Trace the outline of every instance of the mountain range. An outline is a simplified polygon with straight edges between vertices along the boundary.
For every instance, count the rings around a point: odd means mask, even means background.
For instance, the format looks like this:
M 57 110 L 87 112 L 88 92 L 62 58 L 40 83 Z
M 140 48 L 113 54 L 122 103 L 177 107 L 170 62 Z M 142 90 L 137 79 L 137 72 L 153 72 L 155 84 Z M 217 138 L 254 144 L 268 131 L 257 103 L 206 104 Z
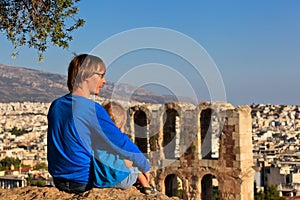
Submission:
M 0 64 L 0 102 L 6 103 L 9 102 L 24 102 L 28 101 L 33 102 L 50 102 L 57 98 L 69 92 L 66 85 L 67 77 L 63 75 L 31 69 Z M 125 100 L 148 103 L 159 103 L 174 102 L 178 101 L 177 96 L 157 94 L 148 90 L 125 84 L 118 84 L 111 82 L 107 82 L 105 86 L 102 88 L 100 96 L 106 99 L 114 99 Z M 189 102 L 196 102 L 188 97 L 180 97 L 180 101 Z

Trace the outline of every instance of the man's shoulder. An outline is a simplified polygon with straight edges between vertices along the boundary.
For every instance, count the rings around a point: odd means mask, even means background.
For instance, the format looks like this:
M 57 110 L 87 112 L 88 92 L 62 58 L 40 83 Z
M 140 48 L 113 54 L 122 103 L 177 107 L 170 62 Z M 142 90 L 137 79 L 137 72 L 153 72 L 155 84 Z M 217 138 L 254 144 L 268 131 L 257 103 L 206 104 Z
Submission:
M 69 94 L 65 94 L 67 95 L 64 95 L 53 100 L 51 104 L 52 105 L 54 105 L 66 100 L 66 96 Z

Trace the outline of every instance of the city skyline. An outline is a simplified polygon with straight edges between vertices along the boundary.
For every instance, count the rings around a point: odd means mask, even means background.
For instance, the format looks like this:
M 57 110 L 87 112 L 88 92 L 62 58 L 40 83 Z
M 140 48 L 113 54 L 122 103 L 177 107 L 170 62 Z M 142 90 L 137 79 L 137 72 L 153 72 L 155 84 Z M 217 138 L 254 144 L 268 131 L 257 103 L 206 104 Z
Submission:
M 300 1 L 260 1 L 239 2 L 229 1 L 224 2 L 206 1 L 193 1 L 185 2 L 177 1 L 149 2 L 131 1 L 131 4 L 121 1 L 81 1 L 78 5 L 80 10 L 78 16 L 86 20 L 86 25 L 73 33 L 73 39 L 68 50 L 60 49 L 51 45 L 44 55 L 46 60 L 42 63 L 38 63 L 37 51 L 26 47 L 21 47 L 17 58 L 12 60 L 11 55 L 13 50 L 12 46 L 3 34 L 0 38 L 0 63 L 52 72 L 66 75 L 67 66 L 74 53 L 87 53 L 94 52 L 98 45 L 118 34 L 131 30 L 153 27 L 177 32 L 190 38 L 203 47 L 216 66 L 222 80 L 226 95 L 224 99 L 230 103 L 237 105 L 249 104 L 254 103 L 299 105 L 300 93 L 297 92 L 299 86 L 298 77 L 300 73 L 300 15 L 298 11 L 300 7 Z M 210 101 L 211 93 L 208 82 L 193 76 L 193 67 L 188 67 L 184 61 L 167 52 L 145 50 L 141 52 L 129 52 L 107 68 L 118 70 L 108 70 L 107 81 L 119 81 L 126 74 L 137 66 L 153 63 L 176 69 L 177 74 L 187 80 L 198 97 Z M 166 72 L 161 74 L 171 80 L 164 85 L 159 82 L 149 84 L 141 83 L 144 87 L 178 95 L 185 94 L 175 89 L 181 87 L 179 79 L 175 81 L 167 76 L 171 73 Z M 112 75 L 118 72 L 122 73 L 117 76 Z M 115 46 L 109 50 L 114 51 Z M 139 78 L 145 79 L 144 75 Z

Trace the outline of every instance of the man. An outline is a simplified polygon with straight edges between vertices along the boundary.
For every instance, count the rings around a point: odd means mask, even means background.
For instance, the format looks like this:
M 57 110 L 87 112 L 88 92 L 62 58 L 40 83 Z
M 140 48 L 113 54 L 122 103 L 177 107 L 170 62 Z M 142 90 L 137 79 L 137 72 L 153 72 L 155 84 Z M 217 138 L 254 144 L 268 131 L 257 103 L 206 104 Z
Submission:
M 131 142 L 127 135 L 122 133 L 114 124 L 107 113 L 101 105 L 89 99 L 90 95 L 98 95 L 106 81 L 104 77 L 106 70 L 104 62 L 98 57 L 92 55 L 82 54 L 73 58 L 68 67 L 68 79 L 67 83 L 70 93 L 53 101 L 49 109 L 48 116 L 48 134 L 47 138 L 48 152 L 47 156 L 48 160 L 48 169 L 53 178 L 55 186 L 60 190 L 72 193 L 81 193 L 93 187 L 94 180 L 97 179 L 97 187 L 116 187 L 125 189 L 135 183 L 138 174 L 130 168 L 129 169 L 118 163 L 123 163 L 123 159 L 127 159 L 132 161 L 134 166 L 146 176 L 149 182 L 149 175 L 150 165 L 146 158 L 134 143 Z M 101 155 L 93 156 L 94 152 L 102 152 Z

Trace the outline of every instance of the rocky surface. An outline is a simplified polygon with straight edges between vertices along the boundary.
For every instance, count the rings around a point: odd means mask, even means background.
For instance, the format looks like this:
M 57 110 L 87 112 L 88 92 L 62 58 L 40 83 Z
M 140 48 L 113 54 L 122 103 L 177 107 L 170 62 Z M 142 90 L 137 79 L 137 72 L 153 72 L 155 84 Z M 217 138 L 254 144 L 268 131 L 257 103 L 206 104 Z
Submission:
M 179 197 L 168 197 L 161 193 L 154 195 L 145 195 L 141 193 L 134 187 L 124 190 L 112 188 L 105 188 L 103 189 L 95 188 L 82 194 L 81 196 L 59 191 L 59 190 L 54 187 L 36 187 L 28 186 L 28 187 L 8 189 L 0 189 L 0 200 L 82 200 L 86 199 L 91 200 L 155 200 L 179 200 Z

